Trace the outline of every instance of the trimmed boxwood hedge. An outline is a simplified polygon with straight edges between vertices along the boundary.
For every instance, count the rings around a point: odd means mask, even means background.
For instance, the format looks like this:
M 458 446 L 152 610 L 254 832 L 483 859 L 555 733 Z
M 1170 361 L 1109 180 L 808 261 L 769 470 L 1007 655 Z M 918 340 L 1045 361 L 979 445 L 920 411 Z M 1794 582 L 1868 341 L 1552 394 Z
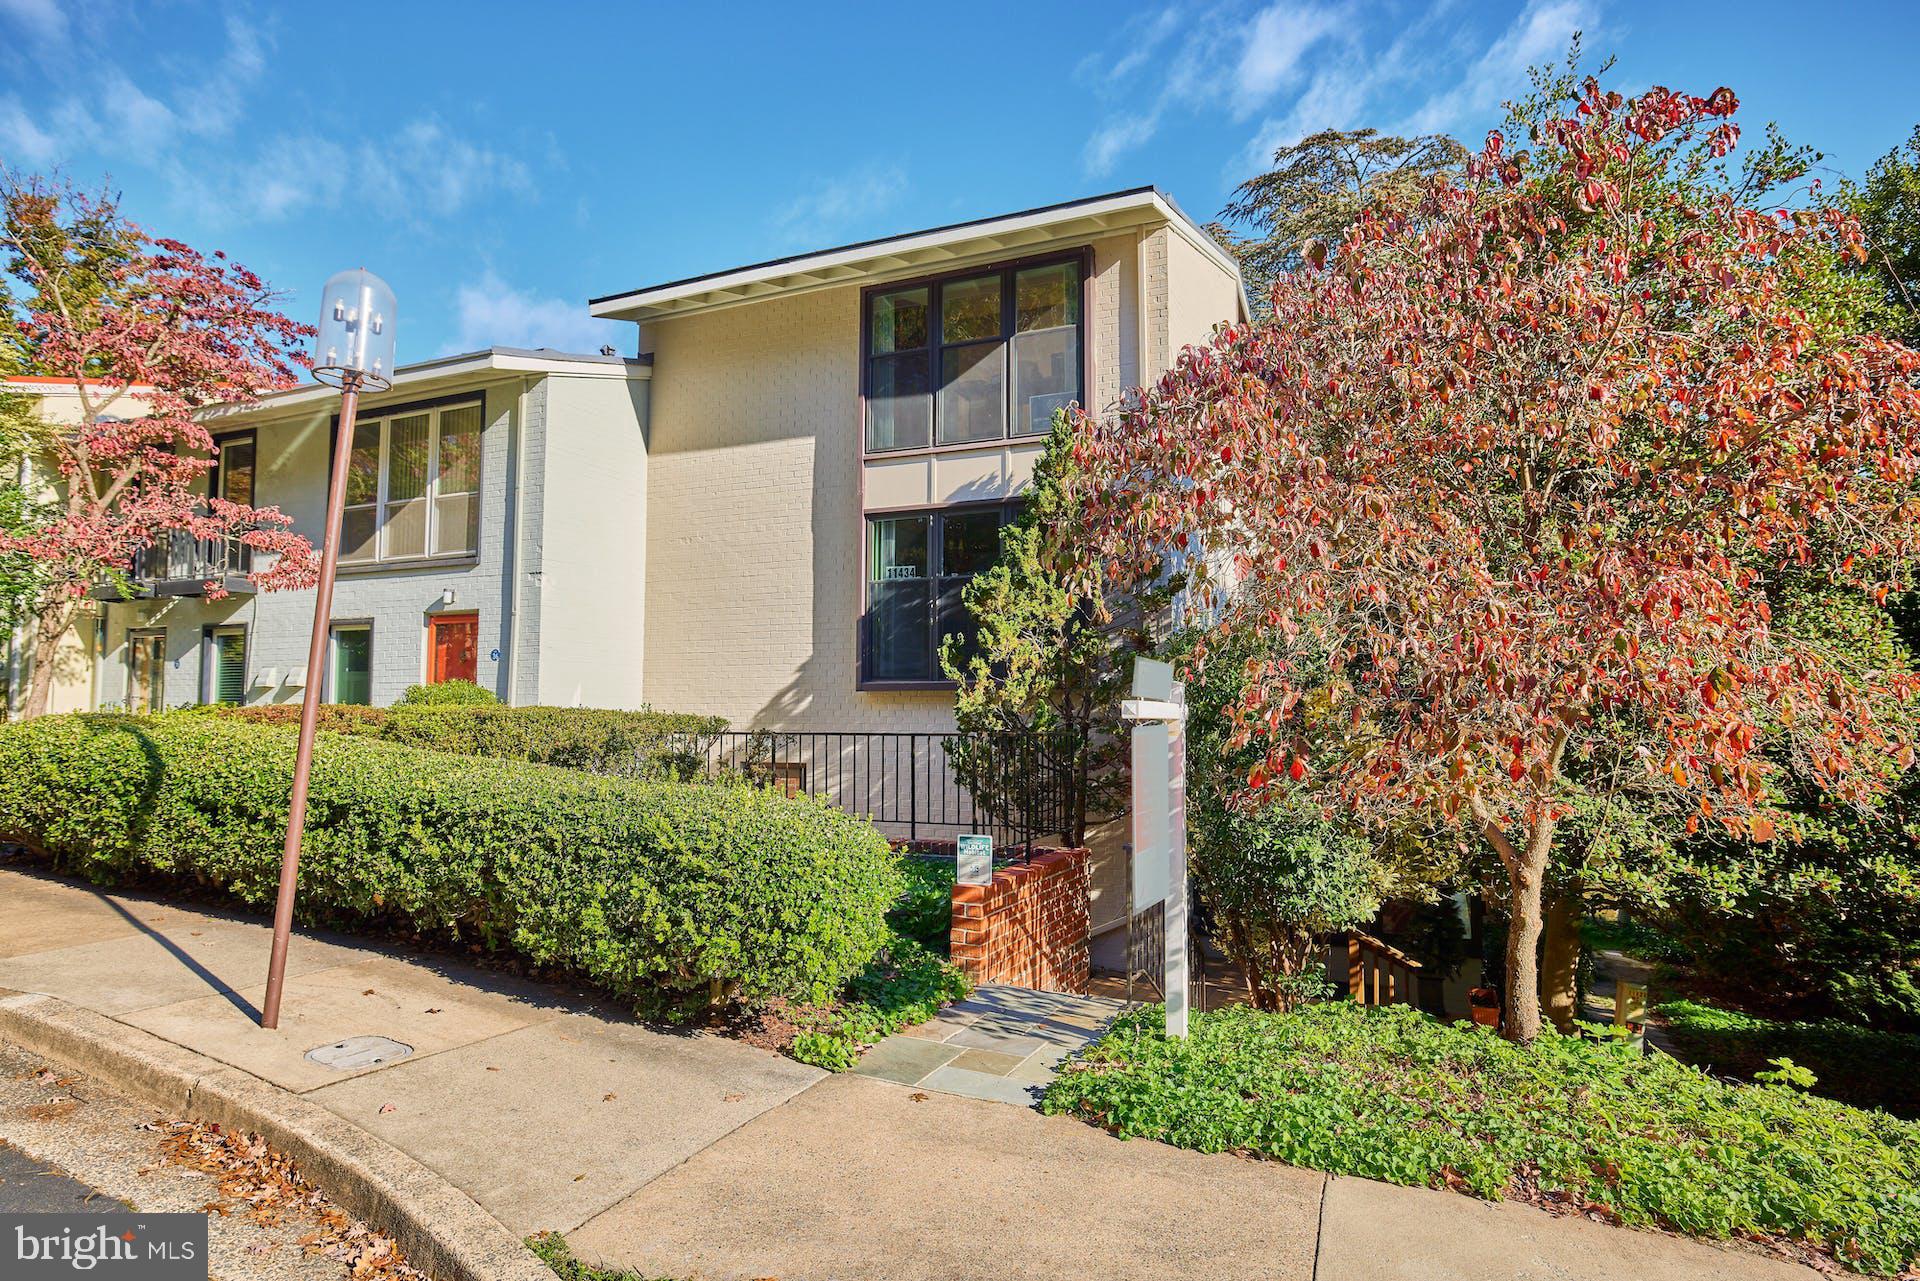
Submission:
M 398 704 L 390 708 L 327 704 L 320 707 L 320 729 L 371 737 L 437 751 L 548 764 L 626 778 L 692 778 L 704 772 L 705 749 L 713 736 L 727 728 L 725 719 L 677 713 L 535 706 Z M 211 705 L 193 710 L 195 714 L 212 714 L 260 723 L 297 725 L 301 708 L 293 703 L 258 706 Z
M 522 763 L 474 759 L 348 736 L 321 735 L 317 745 L 300 882 L 302 918 L 326 924 L 386 923 L 455 937 L 569 969 L 624 997 L 706 994 L 714 981 L 745 999 L 825 1000 L 873 956 L 888 936 L 883 916 L 904 888 L 893 856 L 872 825 L 816 801 L 737 785 L 629 781 Z M 68 715 L 0 727 L 0 834 L 38 845 L 66 869 L 103 884 L 141 873 L 202 882 L 262 907 L 274 899 L 295 752 L 293 730 L 195 714 Z

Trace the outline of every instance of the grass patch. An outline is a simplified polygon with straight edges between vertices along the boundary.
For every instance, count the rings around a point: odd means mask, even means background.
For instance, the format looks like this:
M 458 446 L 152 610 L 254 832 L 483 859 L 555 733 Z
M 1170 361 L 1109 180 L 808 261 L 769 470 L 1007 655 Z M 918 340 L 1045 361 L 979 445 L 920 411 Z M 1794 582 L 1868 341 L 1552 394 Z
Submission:
M 669 1278 L 649 1278 L 629 1269 L 604 1269 L 587 1264 L 575 1257 L 564 1237 L 559 1232 L 542 1232 L 526 1239 L 528 1248 L 563 1281 L 673 1281 Z
M 1047 1089 L 1044 1111 L 1079 1115 L 1124 1137 L 1144 1137 L 1203 1151 L 1242 1151 L 1317 1169 L 1416 1186 L 1450 1187 L 1479 1196 L 1600 1207 L 1622 1223 L 1664 1227 L 1705 1237 L 1791 1237 L 1858 1270 L 1893 1274 L 1920 1258 L 1920 1124 L 1806 1095 L 1784 1086 L 1729 1084 L 1664 1055 L 1645 1056 L 1618 1040 L 1595 1041 L 1546 1033 L 1530 1046 L 1517 1046 L 1473 1025 L 1445 1025 L 1405 1006 L 1366 1008 L 1339 1001 L 1280 1016 L 1239 1008 L 1197 1015 L 1186 1041 L 1168 1041 L 1158 1007 L 1124 1017 Z
M 1878 1030 L 1839 1020 L 1801 1021 L 1777 1020 L 1731 1010 L 1694 1000 L 1671 1000 L 1657 1006 L 1676 1051 L 1688 1061 L 1722 1074 L 1750 1080 L 1777 1058 L 1789 1058 L 1815 1075 L 1814 1092 L 1858 1107 L 1879 1108 L 1906 1118 L 1920 1118 L 1920 1035 Z

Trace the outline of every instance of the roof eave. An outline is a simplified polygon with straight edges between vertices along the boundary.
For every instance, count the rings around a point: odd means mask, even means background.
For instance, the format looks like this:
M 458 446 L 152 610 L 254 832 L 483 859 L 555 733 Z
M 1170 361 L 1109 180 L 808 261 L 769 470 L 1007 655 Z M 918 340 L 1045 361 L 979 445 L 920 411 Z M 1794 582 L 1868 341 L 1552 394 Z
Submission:
M 1020 213 L 989 218 L 752 265 L 592 300 L 589 311 L 596 317 L 640 321 L 718 310 L 778 295 L 790 295 L 852 283 L 874 283 L 1037 252 L 1057 243 L 1094 238 L 1148 225 L 1166 225 L 1238 278 L 1238 262 L 1158 188 L 1142 187 Z

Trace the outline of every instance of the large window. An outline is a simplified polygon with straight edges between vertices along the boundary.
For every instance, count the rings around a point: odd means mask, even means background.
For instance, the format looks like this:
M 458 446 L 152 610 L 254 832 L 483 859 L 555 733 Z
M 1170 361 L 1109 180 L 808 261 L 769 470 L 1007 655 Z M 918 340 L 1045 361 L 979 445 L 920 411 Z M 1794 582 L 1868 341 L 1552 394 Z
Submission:
M 868 575 L 864 680 L 871 682 L 932 682 L 946 680 L 938 658 L 945 636 L 960 635 L 963 656 L 971 652 L 978 628 L 961 601 L 964 588 L 975 574 L 991 565 L 998 554 L 1000 531 L 1011 509 L 997 506 L 869 517 Z
M 474 403 L 425 408 L 360 420 L 355 426 L 342 526 L 340 560 L 348 564 L 468 555 L 477 551 L 482 404 Z
M 1046 434 L 1055 411 L 1082 398 L 1081 265 L 1078 259 L 964 275 L 870 293 L 866 297 L 866 448 L 871 454 Z

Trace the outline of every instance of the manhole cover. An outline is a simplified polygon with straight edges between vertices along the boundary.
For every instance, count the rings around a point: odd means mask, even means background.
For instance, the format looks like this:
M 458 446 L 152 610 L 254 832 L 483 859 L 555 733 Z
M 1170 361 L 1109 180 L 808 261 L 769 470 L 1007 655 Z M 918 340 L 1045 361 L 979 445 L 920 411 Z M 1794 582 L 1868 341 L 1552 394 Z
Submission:
M 306 1058 L 336 1070 L 350 1071 L 398 1061 L 412 1055 L 413 1047 L 384 1036 L 374 1035 L 362 1035 L 321 1046 L 307 1052 Z

